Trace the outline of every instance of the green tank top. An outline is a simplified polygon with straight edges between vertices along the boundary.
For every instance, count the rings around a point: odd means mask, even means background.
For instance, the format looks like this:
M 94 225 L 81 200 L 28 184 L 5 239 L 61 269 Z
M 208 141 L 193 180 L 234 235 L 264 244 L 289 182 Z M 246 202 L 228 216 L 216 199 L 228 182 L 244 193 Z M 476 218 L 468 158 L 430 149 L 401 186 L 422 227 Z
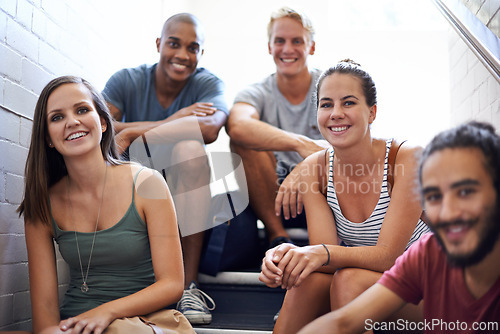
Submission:
M 102 304 L 134 293 L 154 283 L 155 279 L 153 270 L 147 226 L 140 216 L 135 205 L 134 192 L 136 179 L 142 168 L 134 177 L 132 193 L 132 201 L 124 216 L 113 226 L 108 229 L 97 231 L 87 282 L 89 289 L 87 293 L 81 292 L 82 278 L 74 231 L 62 231 L 51 215 L 55 238 L 63 258 L 69 266 L 70 278 L 69 285 L 60 309 L 61 319 L 72 317 L 94 308 Z M 85 276 L 94 233 L 85 233 L 77 232 L 83 270 Z

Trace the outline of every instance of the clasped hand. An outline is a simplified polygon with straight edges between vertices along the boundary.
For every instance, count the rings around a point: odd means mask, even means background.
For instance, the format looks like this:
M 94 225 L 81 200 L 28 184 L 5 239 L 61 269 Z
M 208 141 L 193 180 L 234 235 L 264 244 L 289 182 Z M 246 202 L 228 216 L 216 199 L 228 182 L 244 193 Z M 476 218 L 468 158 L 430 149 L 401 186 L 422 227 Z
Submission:
M 208 116 L 214 114 L 217 110 L 217 108 L 213 107 L 213 103 L 209 102 L 198 102 L 186 107 L 181 109 L 175 114 L 179 114 L 177 116 L 181 117 L 192 116 L 201 116 L 199 117 Z
M 322 245 L 318 245 L 299 247 L 289 243 L 284 243 L 267 251 L 262 263 L 259 279 L 268 286 L 273 288 L 281 286 L 284 289 L 290 289 L 294 287 L 298 287 L 304 280 L 307 276 L 322 266 L 321 251 Z

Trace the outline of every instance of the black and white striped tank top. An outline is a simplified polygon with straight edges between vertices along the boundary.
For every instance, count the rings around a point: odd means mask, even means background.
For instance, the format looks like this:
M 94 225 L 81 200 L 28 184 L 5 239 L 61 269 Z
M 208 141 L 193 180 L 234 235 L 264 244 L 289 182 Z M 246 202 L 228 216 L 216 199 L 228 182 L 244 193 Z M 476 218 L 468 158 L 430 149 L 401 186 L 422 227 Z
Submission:
M 363 222 L 359 223 L 355 223 L 350 221 L 343 216 L 341 209 L 339 205 L 335 189 L 333 183 L 333 159 L 334 153 L 332 148 L 329 149 L 329 169 L 327 191 L 327 201 L 334 214 L 338 237 L 342 240 L 349 246 L 372 246 L 376 245 L 384 217 L 390 202 L 390 198 L 387 187 L 387 176 L 388 156 L 392 141 L 391 138 L 386 141 L 386 150 L 383 181 L 379 200 L 375 208 L 370 217 Z M 406 249 L 414 242 L 419 239 L 421 235 L 430 231 L 425 223 L 420 219 Z

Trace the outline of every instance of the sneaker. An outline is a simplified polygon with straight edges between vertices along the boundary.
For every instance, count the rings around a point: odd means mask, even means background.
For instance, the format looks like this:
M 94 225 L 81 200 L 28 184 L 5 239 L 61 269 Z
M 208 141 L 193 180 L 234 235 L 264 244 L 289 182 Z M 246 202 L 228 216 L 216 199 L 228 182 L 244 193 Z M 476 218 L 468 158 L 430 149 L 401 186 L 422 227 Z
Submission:
M 193 325 L 197 325 L 210 324 L 212 317 L 210 311 L 215 310 L 215 304 L 212 298 L 207 295 L 206 293 L 199 289 L 196 283 L 193 280 L 185 291 L 184 289 L 183 295 L 180 300 L 177 304 L 177 310 L 181 312 L 189 321 Z M 208 302 L 212 305 L 209 307 L 207 303 Z
M 273 321 L 274 319 L 274 322 L 275 324 L 279 316 L 281 309 L 279 310 L 278 311 L 274 316 Z

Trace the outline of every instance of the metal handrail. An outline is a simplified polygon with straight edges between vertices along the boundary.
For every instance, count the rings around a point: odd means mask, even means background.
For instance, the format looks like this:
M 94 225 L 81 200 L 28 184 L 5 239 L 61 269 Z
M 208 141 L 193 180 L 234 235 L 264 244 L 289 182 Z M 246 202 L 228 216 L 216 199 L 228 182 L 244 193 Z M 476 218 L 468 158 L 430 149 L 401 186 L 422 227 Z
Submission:
M 454 29 L 494 77 L 500 84 L 500 39 L 495 35 L 484 25 L 462 4 L 457 0 L 433 0 L 434 3 Z

